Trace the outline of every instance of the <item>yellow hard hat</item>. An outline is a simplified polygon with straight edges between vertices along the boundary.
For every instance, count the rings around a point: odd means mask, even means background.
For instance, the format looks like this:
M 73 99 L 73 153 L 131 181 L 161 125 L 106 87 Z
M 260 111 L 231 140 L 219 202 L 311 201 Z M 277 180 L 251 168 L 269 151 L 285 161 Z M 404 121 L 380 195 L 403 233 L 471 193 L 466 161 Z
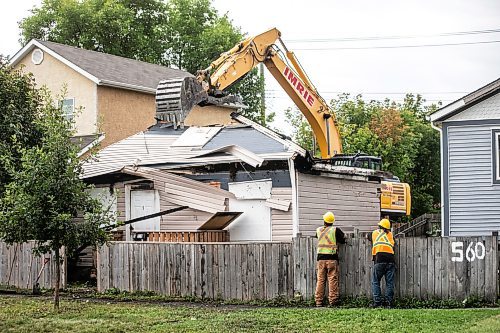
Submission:
M 327 212 L 323 215 L 323 219 L 325 223 L 331 224 L 335 221 L 335 217 L 333 213 L 329 211 Z
M 391 226 L 390 221 L 387 219 L 385 218 L 379 221 L 378 225 L 385 229 L 389 230 Z

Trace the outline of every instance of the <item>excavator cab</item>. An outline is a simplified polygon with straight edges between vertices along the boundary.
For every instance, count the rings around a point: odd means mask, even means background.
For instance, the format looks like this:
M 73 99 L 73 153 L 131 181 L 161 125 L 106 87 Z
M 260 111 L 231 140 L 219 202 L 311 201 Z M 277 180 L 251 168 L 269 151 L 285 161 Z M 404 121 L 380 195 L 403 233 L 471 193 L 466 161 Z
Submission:
M 337 166 L 345 166 L 361 168 L 375 170 L 379 171 L 382 170 L 382 161 L 380 157 L 371 156 L 366 154 L 360 153 L 355 154 L 338 154 L 330 158 L 330 164 Z

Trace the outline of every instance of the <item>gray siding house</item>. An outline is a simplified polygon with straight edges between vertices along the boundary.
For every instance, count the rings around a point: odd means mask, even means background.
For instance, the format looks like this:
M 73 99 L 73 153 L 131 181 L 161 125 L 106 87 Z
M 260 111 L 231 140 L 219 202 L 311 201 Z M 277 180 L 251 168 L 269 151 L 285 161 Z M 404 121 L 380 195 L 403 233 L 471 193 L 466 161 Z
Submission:
M 433 127 L 441 132 L 442 236 L 460 236 L 489 235 L 500 230 L 500 83 L 499 79 L 438 110 L 430 116 Z

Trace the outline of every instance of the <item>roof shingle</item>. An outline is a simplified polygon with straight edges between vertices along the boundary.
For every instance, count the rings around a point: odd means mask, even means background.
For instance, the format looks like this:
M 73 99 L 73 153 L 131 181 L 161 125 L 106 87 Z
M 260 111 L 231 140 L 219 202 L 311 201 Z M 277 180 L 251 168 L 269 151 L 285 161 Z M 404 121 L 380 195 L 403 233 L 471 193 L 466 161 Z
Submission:
M 100 52 L 88 50 L 80 48 L 52 42 L 37 40 L 38 42 L 100 80 L 106 85 L 106 81 L 127 85 L 134 86 L 155 90 L 160 80 L 167 79 L 180 78 L 192 75 L 188 72 L 163 66 L 140 61 Z

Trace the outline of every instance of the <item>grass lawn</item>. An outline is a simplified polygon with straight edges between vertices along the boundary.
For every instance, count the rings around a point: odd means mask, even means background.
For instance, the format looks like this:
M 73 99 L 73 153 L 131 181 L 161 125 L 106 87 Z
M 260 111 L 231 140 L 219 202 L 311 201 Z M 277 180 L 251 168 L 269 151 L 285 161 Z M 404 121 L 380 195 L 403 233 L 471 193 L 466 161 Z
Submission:
M 118 303 L 71 301 L 62 301 L 60 314 L 54 312 L 50 301 L 37 298 L 0 296 L 0 332 L 133 332 L 350 332 L 461 332 L 500 332 L 500 309 L 452 309 L 448 310 L 420 309 L 410 310 L 396 309 L 388 310 L 384 309 L 274 308 L 230 307 L 217 307 L 201 305 L 172 305 L 129 303 Z

